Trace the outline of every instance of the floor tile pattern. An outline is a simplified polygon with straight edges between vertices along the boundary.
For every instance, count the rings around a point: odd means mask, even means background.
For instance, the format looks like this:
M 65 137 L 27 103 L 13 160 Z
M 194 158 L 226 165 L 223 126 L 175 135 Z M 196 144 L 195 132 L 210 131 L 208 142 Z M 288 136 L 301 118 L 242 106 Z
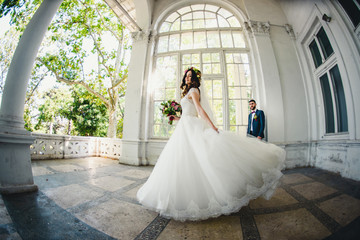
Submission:
M 118 164 L 116 160 L 95 157 L 79 159 L 36 161 L 32 162 L 34 179 L 39 188 L 39 192 L 16 195 L 3 195 L 0 199 L 0 239 L 147 239 L 255 239 L 328 239 L 360 239 L 360 183 L 323 170 L 312 168 L 300 168 L 283 171 L 284 175 L 278 188 L 270 200 L 259 198 L 252 201 L 238 212 L 230 215 L 196 222 L 180 222 L 164 218 L 153 212 L 145 209 L 136 201 L 136 193 L 150 175 L 153 167 L 138 167 Z

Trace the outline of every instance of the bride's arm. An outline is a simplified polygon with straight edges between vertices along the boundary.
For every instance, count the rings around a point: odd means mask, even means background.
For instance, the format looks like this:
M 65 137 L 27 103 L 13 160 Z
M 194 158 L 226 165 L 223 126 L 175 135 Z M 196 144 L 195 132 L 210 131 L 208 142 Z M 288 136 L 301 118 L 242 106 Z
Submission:
M 218 129 L 213 123 L 210 119 L 206 112 L 205 111 L 202 107 L 200 103 L 199 98 L 200 96 L 198 91 L 192 91 L 190 94 L 191 98 L 193 101 L 195 105 L 195 107 L 197 111 L 201 118 L 203 118 L 209 125 L 212 128 L 217 132 L 219 132 Z

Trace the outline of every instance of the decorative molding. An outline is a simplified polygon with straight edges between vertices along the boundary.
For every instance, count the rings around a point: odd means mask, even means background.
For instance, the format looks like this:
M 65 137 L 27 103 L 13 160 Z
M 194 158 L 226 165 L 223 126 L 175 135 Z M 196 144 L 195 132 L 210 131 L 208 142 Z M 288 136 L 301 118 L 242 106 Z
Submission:
M 295 40 L 296 39 L 292 26 L 289 24 L 285 24 L 284 27 L 286 31 L 291 38 L 291 39 Z
M 263 22 L 250 20 L 246 22 L 245 23 L 245 27 L 249 32 L 254 34 L 255 35 L 269 35 L 270 31 L 270 23 L 268 22 Z
M 150 30 L 146 31 L 145 31 L 139 30 L 141 31 L 131 32 L 131 35 L 133 42 L 142 41 L 148 40 L 147 41 L 149 42 L 152 35 L 151 31 Z

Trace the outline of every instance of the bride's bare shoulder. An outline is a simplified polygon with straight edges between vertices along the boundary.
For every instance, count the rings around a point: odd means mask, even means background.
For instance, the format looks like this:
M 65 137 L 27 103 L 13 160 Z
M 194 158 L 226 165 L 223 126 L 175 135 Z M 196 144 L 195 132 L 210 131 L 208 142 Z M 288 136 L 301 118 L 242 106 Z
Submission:
M 199 94 L 199 89 L 198 88 L 194 88 L 194 87 L 190 89 L 189 92 L 190 94 L 194 92 L 198 94 Z

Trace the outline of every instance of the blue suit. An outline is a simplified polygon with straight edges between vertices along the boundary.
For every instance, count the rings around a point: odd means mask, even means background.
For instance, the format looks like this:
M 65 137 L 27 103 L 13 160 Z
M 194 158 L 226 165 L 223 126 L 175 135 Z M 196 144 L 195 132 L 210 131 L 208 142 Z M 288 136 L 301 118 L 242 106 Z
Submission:
M 256 137 L 260 136 L 260 137 L 264 138 L 265 119 L 265 116 L 263 111 L 261 110 L 256 110 L 255 115 L 256 115 L 256 119 L 254 115 L 253 124 L 253 129 L 252 133 L 250 132 L 251 126 L 251 116 L 252 114 L 250 112 L 248 119 L 248 126 L 247 133 L 252 135 Z

